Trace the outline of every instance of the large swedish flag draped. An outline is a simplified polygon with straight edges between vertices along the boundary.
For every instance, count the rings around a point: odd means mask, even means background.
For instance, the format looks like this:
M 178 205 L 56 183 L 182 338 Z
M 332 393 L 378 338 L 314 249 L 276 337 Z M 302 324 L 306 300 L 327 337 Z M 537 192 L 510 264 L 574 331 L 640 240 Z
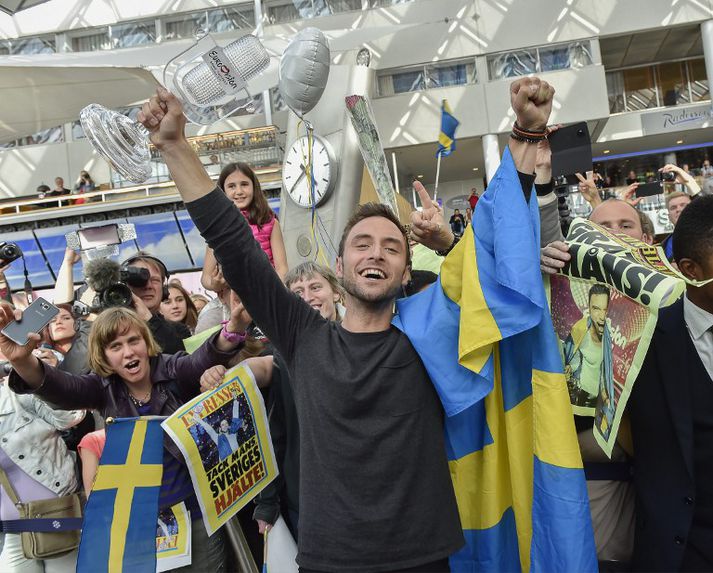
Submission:
M 160 423 L 165 418 L 132 418 L 128 419 L 117 419 L 107 426 L 106 441 L 95 480 L 86 508 L 77 564 L 77 573 L 129 572 L 135 573 L 156 573 L 156 527 L 158 511 L 158 501 L 163 469 L 163 433 Z
M 531 571 L 579 572 L 596 571 L 597 566 L 586 487 L 560 356 L 539 270 L 539 218 L 535 194 L 527 205 L 513 161 L 507 149 L 500 167 L 474 212 L 474 221 L 442 266 L 440 280 L 425 292 L 399 301 L 395 324 L 407 334 L 420 355 L 439 394 L 447 415 L 445 429 L 450 468 L 467 546 L 451 558 L 452 571 L 480 572 Z
M 443 99 L 441 109 L 442 113 L 441 120 L 441 126 L 438 138 L 439 144 L 436 155 L 439 156 L 448 156 L 456 149 L 455 132 L 460 122 L 452 115 L 452 111 L 446 99 Z

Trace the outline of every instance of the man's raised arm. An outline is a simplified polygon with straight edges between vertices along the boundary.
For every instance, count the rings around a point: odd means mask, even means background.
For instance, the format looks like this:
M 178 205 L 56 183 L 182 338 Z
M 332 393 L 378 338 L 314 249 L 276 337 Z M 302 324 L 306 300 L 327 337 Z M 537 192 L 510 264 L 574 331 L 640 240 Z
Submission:
M 137 119 L 149 130 L 152 142 L 160 152 L 196 226 L 221 265 L 223 274 L 231 289 L 237 293 L 255 322 L 281 352 L 291 356 L 294 343 L 302 327 L 318 313 L 287 290 L 254 237 L 247 221 L 230 199 L 219 189 L 206 173 L 198 157 L 186 139 L 184 131 L 186 121 L 179 101 L 164 88 L 159 88 L 156 94 L 143 107 Z

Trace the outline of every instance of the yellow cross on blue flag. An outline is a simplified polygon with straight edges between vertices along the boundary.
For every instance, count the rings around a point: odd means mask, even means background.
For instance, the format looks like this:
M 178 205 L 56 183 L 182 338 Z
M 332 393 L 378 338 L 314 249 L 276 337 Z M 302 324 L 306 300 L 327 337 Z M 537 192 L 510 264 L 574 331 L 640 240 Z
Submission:
M 443 264 L 438 282 L 422 293 L 397 301 L 398 313 L 394 323 L 407 334 L 420 356 L 444 406 L 446 445 L 466 546 L 450 558 L 452 572 L 555 571 L 597 572 L 597 565 L 586 484 L 557 340 L 550 317 L 539 267 L 539 216 L 535 193 L 526 202 L 512 157 L 507 149 L 500 167 L 474 213 L 474 220 Z
M 113 423 L 107 425 L 106 441 L 93 487 L 86 506 L 77 564 L 77 573 L 110 573 L 128 571 L 135 573 L 156 573 L 156 529 L 159 493 L 163 470 L 163 431 L 160 425 L 164 418 L 116 418 Z
M 449 156 L 456 148 L 455 133 L 458 126 L 459 122 L 453 115 L 447 100 L 443 99 L 441 109 L 442 113 L 441 120 L 441 127 L 438 138 L 438 144 L 437 156 Z

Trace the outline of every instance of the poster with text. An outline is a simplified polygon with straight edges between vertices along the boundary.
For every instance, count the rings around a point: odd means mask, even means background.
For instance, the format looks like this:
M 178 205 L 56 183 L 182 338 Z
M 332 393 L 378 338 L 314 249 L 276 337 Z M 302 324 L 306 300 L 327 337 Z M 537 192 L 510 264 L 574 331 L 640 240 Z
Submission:
M 240 364 L 227 372 L 221 385 L 195 398 L 182 406 L 161 424 L 165 430 L 181 450 L 186 460 L 208 533 L 210 536 L 267 486 L 278 474 L 264 403 L 251 371 L 247 366 Z
M 669 264 L 660 248 L 648 245 L 624 235 L 614 234 L 588 220 L 576 219 L 571 226 L 567 238 L 571 260 L 559 274 L 550 278 L 550 305 L 554 327 L 560 340 L 566 380 L 573 410 L 576 414 L 594 417 L 594 436 L 608 456 L 612 452 L 625 406 L 648 349 L 660 309 L 673 303 L 685 290 L 685 282 Z
M 161 509 L 158 514 L 156 535 L 157 573 L 177 569 L 191 564 L 191 524 L 190 515 L 184 502 L 168 508 Z

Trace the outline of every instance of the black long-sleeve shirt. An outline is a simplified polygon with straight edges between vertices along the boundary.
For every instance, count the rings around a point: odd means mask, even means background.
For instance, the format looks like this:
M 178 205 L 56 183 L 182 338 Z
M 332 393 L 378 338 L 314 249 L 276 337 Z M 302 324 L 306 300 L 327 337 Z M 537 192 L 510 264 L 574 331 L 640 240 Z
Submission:
M 286 360 L 294 390 L 300 427 L 300 529 L 298 562 L 301 567 L 325 571 L 381 571 L 408 568 L 447 557 L 463 546 L 463 537 L 449 472 L 443 437 L 443 414 L 440 402 L 420 358 L 406 336 L 393 326 L 383 332 L 351 333 L 337 323 L 328 321 L 284 286 L 253 237 L 246 220 L 218 188 L 213 193 L 186 205 L 192 218 L 220 262 L 226 280 L 239 295 L 251 316 Z

